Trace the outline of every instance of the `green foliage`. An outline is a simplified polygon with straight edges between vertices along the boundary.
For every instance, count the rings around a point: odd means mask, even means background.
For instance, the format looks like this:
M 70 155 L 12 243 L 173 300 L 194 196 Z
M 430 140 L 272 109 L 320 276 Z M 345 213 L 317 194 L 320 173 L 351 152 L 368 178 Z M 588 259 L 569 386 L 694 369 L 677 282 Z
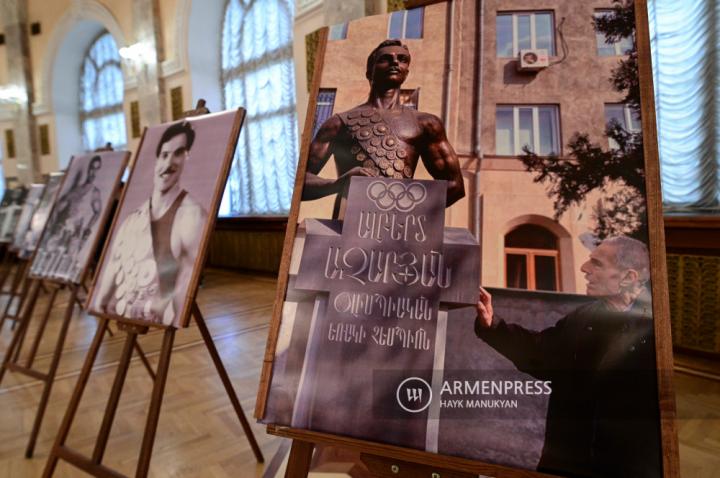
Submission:
M 554 199 L 555 220 L 559 219 L 571 206 L 582 204 L 592 191 L 600 191 L 606 196 L 593 207 L 594 234 L 599 239 L 619 234 L 645 239 L 646 231 L 645 182 L 642 135 L 626 131 L 619 123 L 612 121 L 606 128 L 606 135 L 618 145 L 617 149 L 606 149 L 596 143 L 591 142 L 588 133 L 575 133 L 567 145 L 570 153 L 566 159 L 553 156 L 541 157 L 526 149 L 522 159 L 527 171 L 535 173 L 534 181 L 548 185 L 548 196 Z M 624 37 L 633 37 L 633 45 L 612 73 L 610 81 L 616 91 L 626 93 L 625 102 L 639 117 L 640 97 L 635 36 L 634 3 L 630 0 L 616 0 L 611 14 L 594 20 L 595 29 L 604 34 L 607 42 L 615 42 Z

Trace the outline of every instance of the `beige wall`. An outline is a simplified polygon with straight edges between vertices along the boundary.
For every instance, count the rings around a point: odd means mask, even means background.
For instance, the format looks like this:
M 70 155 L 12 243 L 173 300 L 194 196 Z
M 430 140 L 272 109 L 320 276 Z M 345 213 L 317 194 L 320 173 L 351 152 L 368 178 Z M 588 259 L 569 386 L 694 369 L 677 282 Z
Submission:
M 48 124 L 50 137 L 51 153 L 40 157 L 41 174 L 54 171 L 66 164 L 69 158 L 58 158 L 56 116 L 53 110 L 52 89 L 48 82 L 52 77 L 52 66 L 57 57 L 59 44 L 82 22 L 97 22 L 98 26 L 110 30 L 120 47 L 134 43 L 131 0 L 28 0 L 29 22 L 41 22 L 41 35 L 30 36 L 31 60 L 35 98 L 34 110 L 38 125 Z M 183 108 L 188 109 L 193 105 L 190 77 L 187 67 L 186 53 L 177 50 L 178 36 L 187 34 L 177 29 L 188 23 L 182 16 L 189 15 L 191 0 L 160 0 L 161 34 L 164 44 L 165 55 L 162 66 L 168 94 L 163 104 L 169 118 L 170 116 L 169 88 L 183 86 Z M 130 72 L 125 69 L 125 87 L 124 106 L 129 149 L 134 151 L 139 142 L 139 138 L 130 138 L 130 102 L 137 99 L 135 80 Z M 0 85 L 6 84 L 6 61 L 4 48 L 0 48 Z M 0 111 L 0 129 L 10 128 L 13 124 L 7 116 L 9 110 Z M 14 160 L 3 162 L 5 176 L 15 176 Z M 63 66 L 69 70 L 81 68 L 79 64 Z
M 588 132 L 593 140 L 606 147 L 604 103 L 620 102 L 622 96 L 613 90 L 609 81 L 612 69 L 620 59 L 616 57 L 599 57 L 596 52 L 596 38 L 591 22 L 594 9 L 611 6 L 609 1 L 581 2 L 566 0 L 552 0 L 542 3 L 542 11 L 553 11 L 556 28 L 565 16 L 563 30 L 569 53 L 565 60 L 535 74 L 516 73 L 515 60 L 496 57 L 496 13 L 535 10 L 541 7 L 529 0 L 486 0 L 483 29 L 484 57 L 482 63 L 482 87 L 481 140 L 482 163 L 479 192 L 482 211 L 481 223 L 483 259 L 482 282 L 489 286 L 505 286 L 504 235 L 520 223 L 532 223 L 548 228 L 560 238 L 560 278 L 563 292 L 585 293 L 585 281 L 579 267 L 588 259 L 589 251 L 580 241 L 579 236 L 592 228 L 592 207 L 601 196 L 598 192 L 590 196 L 584 205 L 570 209 L 557 221 L 553 220 L 552 201 L 547 195 L 545 186 L 533 182 L 533 175 L 525 172 L 520 159 L 495 156 L 495 112 L 497 104 L 559 104 L 561 144 L 566 155 L 566 144 L 575 132 Z M 556 55 L 550 62 L 561 60 L 560 36 L 556 34 Z

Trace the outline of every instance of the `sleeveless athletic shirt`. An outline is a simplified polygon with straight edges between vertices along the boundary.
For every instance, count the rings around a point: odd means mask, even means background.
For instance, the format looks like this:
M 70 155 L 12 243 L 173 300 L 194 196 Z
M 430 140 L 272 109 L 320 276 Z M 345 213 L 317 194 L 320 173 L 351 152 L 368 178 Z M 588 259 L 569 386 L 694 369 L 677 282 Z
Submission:
M 151 230 L 154 255 L 157 267 L 160 292 L 163 297 L 173 293 L 179 267 L 179 263 L 172 254 L 171 241 L 171 233 L 177 211 L 187 192 L 183 190 L 164 214 L 156 220 L 151 220 Z

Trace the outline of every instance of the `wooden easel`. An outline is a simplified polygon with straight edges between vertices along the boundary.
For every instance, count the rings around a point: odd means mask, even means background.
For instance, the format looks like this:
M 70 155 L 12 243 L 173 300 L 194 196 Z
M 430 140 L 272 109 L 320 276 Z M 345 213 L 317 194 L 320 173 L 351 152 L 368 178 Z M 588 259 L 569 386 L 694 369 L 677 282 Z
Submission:
M 103 459 L 121 393 L 130 363 L 132 350 L 136 343 L 137 336 L 147 334 L 149 327 L 120 322 L 119 327 L 125 331 L 127 335 L 95 446 L 91 457 L 85 456 L 65 445 L 73 421 L 98 352 L 103 335 L 110 319 L 102 316 L 79 377 L 42 476 L 51 478 L 60 458 L 93 476 L 100 477 L 120 477 L 125 476 L 101 464 Z M 169 368 L 170 360 L 176 329 L 168 326 L 164 331 L 163 339 L 142 443 L 135 477 L 140 478 L 147 477 Z M 264 458 L 240 403 L 234 388 L 197 304 L 193 301 L 192 314 L 234 409 L 258 462 L 263 462 Z
M 151 327 L 147 325 L 138 325 L 137 321 L 127 320 L 115 317 L 100 316 L 100 322 L 79 377 L 54 444 L 51 450 L 42 477 L 52 477 L 60 458 L 93 476 L 119 478 L 125 476 L 101 464 L 104 455 L 124 383 L 130 363 L 130 357 L 138 335 L 145 335 Z M 127 336 L 111 390 L 102 422 L 91 457 L 87 457 L 65 445 L 72 424 L 95 361 L 104 332 L 108 328 L 108 320 L 117 320 L 120 328 L 126 332 Z M 169 367 L 176 328 L 171 326 L 156 325 L 152 328 L 165 329 L 145 428 L 135 475 L 138 478 L 144 478 L 148 474 Z M 191 312 L 233 407 L 258 462 L 263 462 L 264 458 L 229 377 L 196 301 L 193 298 Z M 183 113 L 183 117 L 199 116 L 210 112 L 205 106 L 205 100 L 200 98 L 195 109 Z
M 2 316 L 0 316 L 0 332 L 5 321 L 9 319 L 13 321 L 12 329 L 14 330 L 20 318 L 20 312 L 25 302 L 27 296 L 29 285 L 27 278 L 30 266 L 30 261 L 19 258 L 18 254 L 12 253 L 17 258 L 14 262 L 10 264 L 2 280 L 3 284 L 7 281 L 10 271 L 14 269 L 12 281 L 8 295 L 8 299 L 3 309 Z M 11 312 L 12 304 L 17 302 L 17 306 L 13 315 Z
M 8 370 L 41 380 L 44 384 L 43 390 L 25 455 L 28 459 L 32 457 L 39 432 L 52 388 L 70 323 L 75 306 L 79 303 L 78 296 L 80 285 L 54 282 L 49 281 L 50 293 L 50 299 L 43 314 L 28 354 L 22 364 L 20 359 L 22 346 L 30 323 L 42 284 L 41 279 L 27 279 L 28 284 L 27 300 L 20 312 L 20 324 L 14 335 L 6 352 L 0 370 L 0 383 Z M 64 288 L 69 288 L 70 296 L 63 318 L 49 368 L 47 372 L 41 372 L 32 367 L 49 318 L 58 294 Z M 154 378 L 154 372 L 138 343 L 133 345 L 152 378 Z M 113 335 L 108 327 L 106 332 Z
M 552 476 L 539 472 L 512 468 L 479 462 L 468 459 L 440 455 L 423 451 L 382 444 L 329 434 L 269 425 L 267 433 L 292 439 L 291 449 L 285 473 L 285 478 L 304 478 L 308 476 L 313 452 L 316 445 L 336 446 L 360 452 L 360 458 L 372 475 L 381 478 L 478 478 L 478 475 L 496 478 L 552 478 Z

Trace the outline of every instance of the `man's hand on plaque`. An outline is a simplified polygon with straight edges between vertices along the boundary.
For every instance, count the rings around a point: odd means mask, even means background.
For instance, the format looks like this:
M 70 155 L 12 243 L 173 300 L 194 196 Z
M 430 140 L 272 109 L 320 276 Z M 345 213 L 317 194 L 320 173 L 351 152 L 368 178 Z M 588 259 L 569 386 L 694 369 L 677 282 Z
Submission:
M 485 290 L 484 288 L 480 287 L 478 292 L 479 296 L 476 306 L 477 314 L 477 320 L 482 326 L 488 327 L 492 326 L 493 314 L 492 297 L 490 293 Z

